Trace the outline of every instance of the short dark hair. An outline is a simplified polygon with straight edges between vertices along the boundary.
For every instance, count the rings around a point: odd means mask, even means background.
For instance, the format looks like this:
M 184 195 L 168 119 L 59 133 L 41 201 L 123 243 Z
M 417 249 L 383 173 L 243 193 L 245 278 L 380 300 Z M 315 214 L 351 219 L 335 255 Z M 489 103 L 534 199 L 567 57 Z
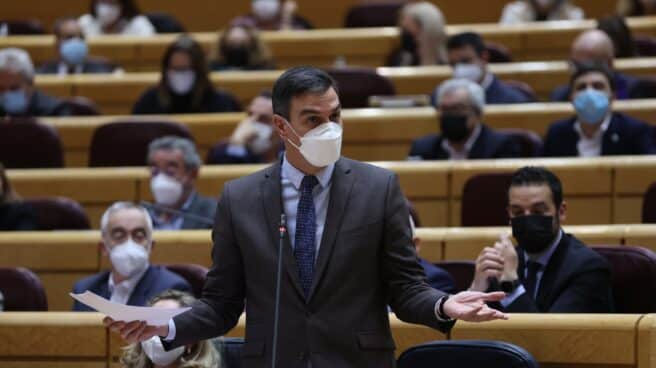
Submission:
M 575 63 L 573 72 L 570 77 L 569 85 L 571 90 L 574 86 L 574 82 L 580 77 L 586 74 L 595 72 L 600 73 L 604 75 L 608 81 L 612 92 L 616 92 L 616 86 L 614 78 L 614 74 L 611 70 L 606 64 L 598 62 L 591 62 L 587 63 Z
M 272 96 L 273 109 L 274 113 L 283 117 L 289 119 L 290 102 L 292 98 L 308 93 L 317 94 L 322 94 L 332 87 L 337 92 L 338 90 L 336 81 L 326 72 L 317 68 L 308 66 L 302 66 L 289 69 L 278 78 L 273 87 Z
M 139 8 L 134 0 L 117 0 L 121 7 L 121 11 L 120 18 L 130 20 L 141 13 Z M 98 2 L 98 0 L 92 0 L 90 4 L 90 8 L 89 13 L 93 15 L 95 19 L 97 17 L 96 10 L 96 5 Z
M 448 38 L 447 45 L 447 50 L 451 51 L 452 50 L 461 48 L 466 46 L 470 46 L 474 49 L 478 56 L 482 56 L 486 49 L 485 43 L 480 35 L 476 33 L 472 32 L 464 32 L 452 36 Z
M 540 185 L 547 185 L 551 191 L 553 200 L 556 208 L 559 208 L 563 200 L 563 194 L 562 185 L 558 177 L 550 171 L 542 167 L 536 167 L 529 166 L 521 168 L 514 173 L 511 179 L 510 188 L 519 186 Z

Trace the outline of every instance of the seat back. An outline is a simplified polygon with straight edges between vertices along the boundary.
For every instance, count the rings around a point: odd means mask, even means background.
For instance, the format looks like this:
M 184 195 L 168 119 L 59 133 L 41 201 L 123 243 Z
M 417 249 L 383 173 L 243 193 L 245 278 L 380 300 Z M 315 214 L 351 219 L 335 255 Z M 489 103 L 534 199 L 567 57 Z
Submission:
M 634 38 L 634 42 L 638 55 L 642 57 L 656 56 L 656 38 L 652 36 L 646 35 L 637 35 L 632 38 Z
M 656 253 L 645 248 L 634 246 L 597 246 L 591 247 L 610 263 L 612 274 L 612 288 L 615 311 L 619 313 L 632 313 L 643 314 L 656 312 Z
M 63 167 L 64 161 L 61 140 L 56 130 L 51 126 L 38 123 L 34 118 L 8 118 L 0 122 L 0 160 L 6 168 L 52 168 Z
M 44 28 L 42 24 L 39 20 L 35 19 L 25 19 L 23 20 L 0 20 L 0 28 L 2 28 L 2 25 L 6 25 L 9 35 L 38 35 L 45 34 Z
M 242 348 L 244 344 L 244 338 L 224 337 L 212 339 L 212 341 L 216 349 L 219 353 L 221 357 L 221 368 L 240 368 L 241 354 Z
M 477 368 L 481 367 L 490 368 L 539 368 L 538 364 L 532 355 L 521 347 L 506 342 L 496 341 L 466 340 L 465 341 L 452 340 L 431 342 L 410 348 L 401 354 L 398 360 L 398 368 Z
M 503 63 L 512 62 L 512 59 L 510 51 L 504 44 L 497 43 L 486 41 L 485 44 L 489 57 L 488 62 L 493 63 Z
M 177 136 L 194 140 L 187 127 L 179 123 L 164 121 L 121 121 L 106 124 L 101 126 L 94 131 L 91 142 L 89 158 L 89 167 L 135 166 L 144 166 L 147 160 L 148 145 L 152 140 L 165 136 Z
M 201 297 L 203 288 L 208 270 L 207 268 L 200 265 L 187 263 L 188 264 L 170 264 L 165 266 L 168 270 L 177 274 L 186 280 L 191 286 L 194 297 L 199 298 Z
M 395 95 L 395 89 L 393 84 L 387 77 L 377 74 L 374 69 L 349 67 L 345 68 L 333 68 L 325 70 L 336 80 L 339 89 L 340 99 L 343 108 L 361 108 L 368 107 L 368 101 L 370 96 L 377 95 Z
M 443 261 L 435 263 L 436 266 L 440 267 L 449 273 L 453 278 L 455 282 L 456 290 L 458 292 L 467 290 L 470 286 L 473 280 L 475 271 L 475 261 L 464 260 L 462 261 Z
M 656 223 L 656 181 L 649 186 L 643 197 L 642 216 L 642 223 Z M 656 128 L 652 128 L 652 133 L 656 138 Z
M 168 13 L 156 12 L 152 12 L 150 13 L 146 13 L 145 15 L 151 23 L 155 29 L 157 33 L 184 33 L 185 29 L 183 25 L 174 17 Z
M 36 216 L 37 228 L 40 230 L 87 230 L 91 228 L 89 219 L 83 207 L 77 202 L 71 199 L 63 197 L 42 197 L 40 198 L 30 198 L 23 200 L 27 203 L 34 209 Z
M 503 80 L 503 82 L 515 89 L 521 93 L 531 101 L 537 101 L 537 97 L 535 92 L 533 88 L 528 84 L 522 81 L 516 80 Z
M 484 226 L 507 226 L 509 222 L 508 216 L 506 211 L 507 203 L 507 194 L 511 181 L 512 173 L 491 173 L 489 174 L 481 174 L 471 177 L 465 184 L 463 189 L 461 205 L 461 226 L 467 227 Z
M 26 268 L 18 267 L 0 267 L 0 290 L 4 299 L 4 311 L 47 311 L 48 307 L 45 291 L 41 281 L 36 274 Z
M 514 128 L 509 128 L 505 129 L 497 129 L 498 132 L 508 135 L 517 143 L 520 148 L 521 157 L 531 158 L 532 157 L 540 157 L 542 152 L 543 142 L 542 138 L 536 132 L 524 129 Z
M 346 28 L 381 27 L 389 27 L 396 26 L 398 19 L 398 14 L 401 8 L 407 1 L 379 1 L 367 1 L 354 5 L 349 9 L 344 22 Z

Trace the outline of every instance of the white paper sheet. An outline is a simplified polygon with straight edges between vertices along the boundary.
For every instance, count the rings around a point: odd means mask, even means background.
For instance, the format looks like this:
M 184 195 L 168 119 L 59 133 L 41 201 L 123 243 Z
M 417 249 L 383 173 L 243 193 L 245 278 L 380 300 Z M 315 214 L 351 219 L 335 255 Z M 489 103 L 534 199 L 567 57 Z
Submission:
M 146 321 L 148 325 L 155 326 L 162 326 L 167 324 L 170 319 L 177 315 L 185 312 L 191 309 L 190 307 L 182 308 L 160 308 L 146 307 L 130 306 L 112 302 L 90 291 L 87 291 L 81 294 L 68 293 L 74 299 L 117 321 L 123 321 L 127 322 L 136 321 Z

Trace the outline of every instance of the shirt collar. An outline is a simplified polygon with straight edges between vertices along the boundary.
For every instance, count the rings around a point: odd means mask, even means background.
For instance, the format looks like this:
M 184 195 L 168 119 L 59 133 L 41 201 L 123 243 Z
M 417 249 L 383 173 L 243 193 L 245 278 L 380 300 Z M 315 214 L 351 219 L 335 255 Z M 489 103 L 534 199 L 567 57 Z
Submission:
M 480 122 L 479 124 L 477 124 L 472 133 L 465 143 L 463 149 L 466 157 L 468 155 L 476 141 L 480 135 L 482 130 Z M 449 152 L 451 156 L 458 152 L 451 145 L 447 139 L 442 139 L 442 148 Z
M 578 133 L 581 138 L 586 139 L 594 139 L 599 137 L 605 133 L 605 132 L 608 128 L 612 117 L 612 113 L 608 113 L 606 117 L 604 119 L 598 130 L 594 133 L 593 137 L 589 138 L 584 134 L 582 129 L 581 126 L 582 123 L 577 119 L 574 126 L 575 131 Z
M 281 171 L 281 177 L 290 181 L 294 187 L 298 190 L 300 189 L 301 183 L 306 174 L 302 172 L 292 165 L 287 159 L 286 154 L 283 155 L 283 159 Z M 326 188 L 330 184 L 335 165 L 334 163 L 323 168 L 318 172 L 314 175 L 317 179 L 322 188 Z
M 552 243 L 547 249 L 540 253 L 530 255 L 526 252 L 524 252 L 525 258 L 537 263 L 541 264 L 543 267 L 547 265 L 551 257 L 555 251 L 558 245 L 562 239 L 563 233 L 562 228 Z
M 125 289 L 130 291 L 134 290 L 134 289 L 145 273 L 146 273 L 150 266 L 148 265 L 143 270 L 129 278 L 119 283 L 118 285 L 125 288 Z M 109 279 L 109 290 L 111 295 L 114 291 L 116 285 L 113 280 L 113 272 L 110 272 Z

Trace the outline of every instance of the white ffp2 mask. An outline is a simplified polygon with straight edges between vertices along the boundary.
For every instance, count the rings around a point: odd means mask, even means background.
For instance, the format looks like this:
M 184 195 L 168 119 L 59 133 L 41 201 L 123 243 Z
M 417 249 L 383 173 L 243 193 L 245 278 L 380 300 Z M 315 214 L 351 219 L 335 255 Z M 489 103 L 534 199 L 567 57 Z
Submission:
M 162 205 L 169 206 L 176 204 L 181 198 L 183 191 L 183 185 L 175 179 L 163 173 L 159 173 L 151 179 L 151 191 L 155 199 L 155 202 Z
M 472 63 L 457 63 L 454 68 L 453 74 L 453 78 L 458 78 L 467 79 L 476 83 L 477 83 L 482 79 L 483 75 L 483 69 L 478 64 Z
M 249 149 L 254 153 L 259 155 L 265 152 L 271 148 L 272 144 L 271 137 L 273 134 L 273 127 L 269 124 L 264 123 L 255 121 L 253 124 L 254 130 L 256 131 L 255 138 L 251 141 L 248 144 Z
M 143 246 L 136 243 L 131 239 L 128 239 L 127 241 L 115 246 L 110 251 L 110 260 L 115 270 L 121 275 L 129 278 L 148 268 L 148 250 Z
M 179 95 L 185 95 L 191 91 L 195 83 L 196 79 L 196 73 L 192 70 L 184 70 L 180 71 L 174 70 L 168 70 L 167 73 L 167 78 L 168 84 L 171 90 L 175 93 Z
M 286 122 L 301 142 L 300 147 L 287 138 L 289 143 L 297 149 L 310 164 L 316 167 L 325 167 L 336 162 L 339 158 L 341 153 L 342 136 L 343 130 L 341 125 L 337 123 L 331 122 L 324 123 L 307 132 L 303 137 L 298 136 L 289 122 Z
M 167 366 L 171 364 L 181 357 L 184 352 L 185 347 L 183 346 L 167 351 L 165 351 L 162 344 L 159 336 L 153 336 L 151 339 L 141 342 L 142 348 L 144 352 L 152 362 L 156 365 L 163 366 Z
M 113 23 L 120 17 L 122 8 L 118 5 L 100 3 L 96 5 L 96 16 L 98 20 L 101 25 L 106 26 Z

